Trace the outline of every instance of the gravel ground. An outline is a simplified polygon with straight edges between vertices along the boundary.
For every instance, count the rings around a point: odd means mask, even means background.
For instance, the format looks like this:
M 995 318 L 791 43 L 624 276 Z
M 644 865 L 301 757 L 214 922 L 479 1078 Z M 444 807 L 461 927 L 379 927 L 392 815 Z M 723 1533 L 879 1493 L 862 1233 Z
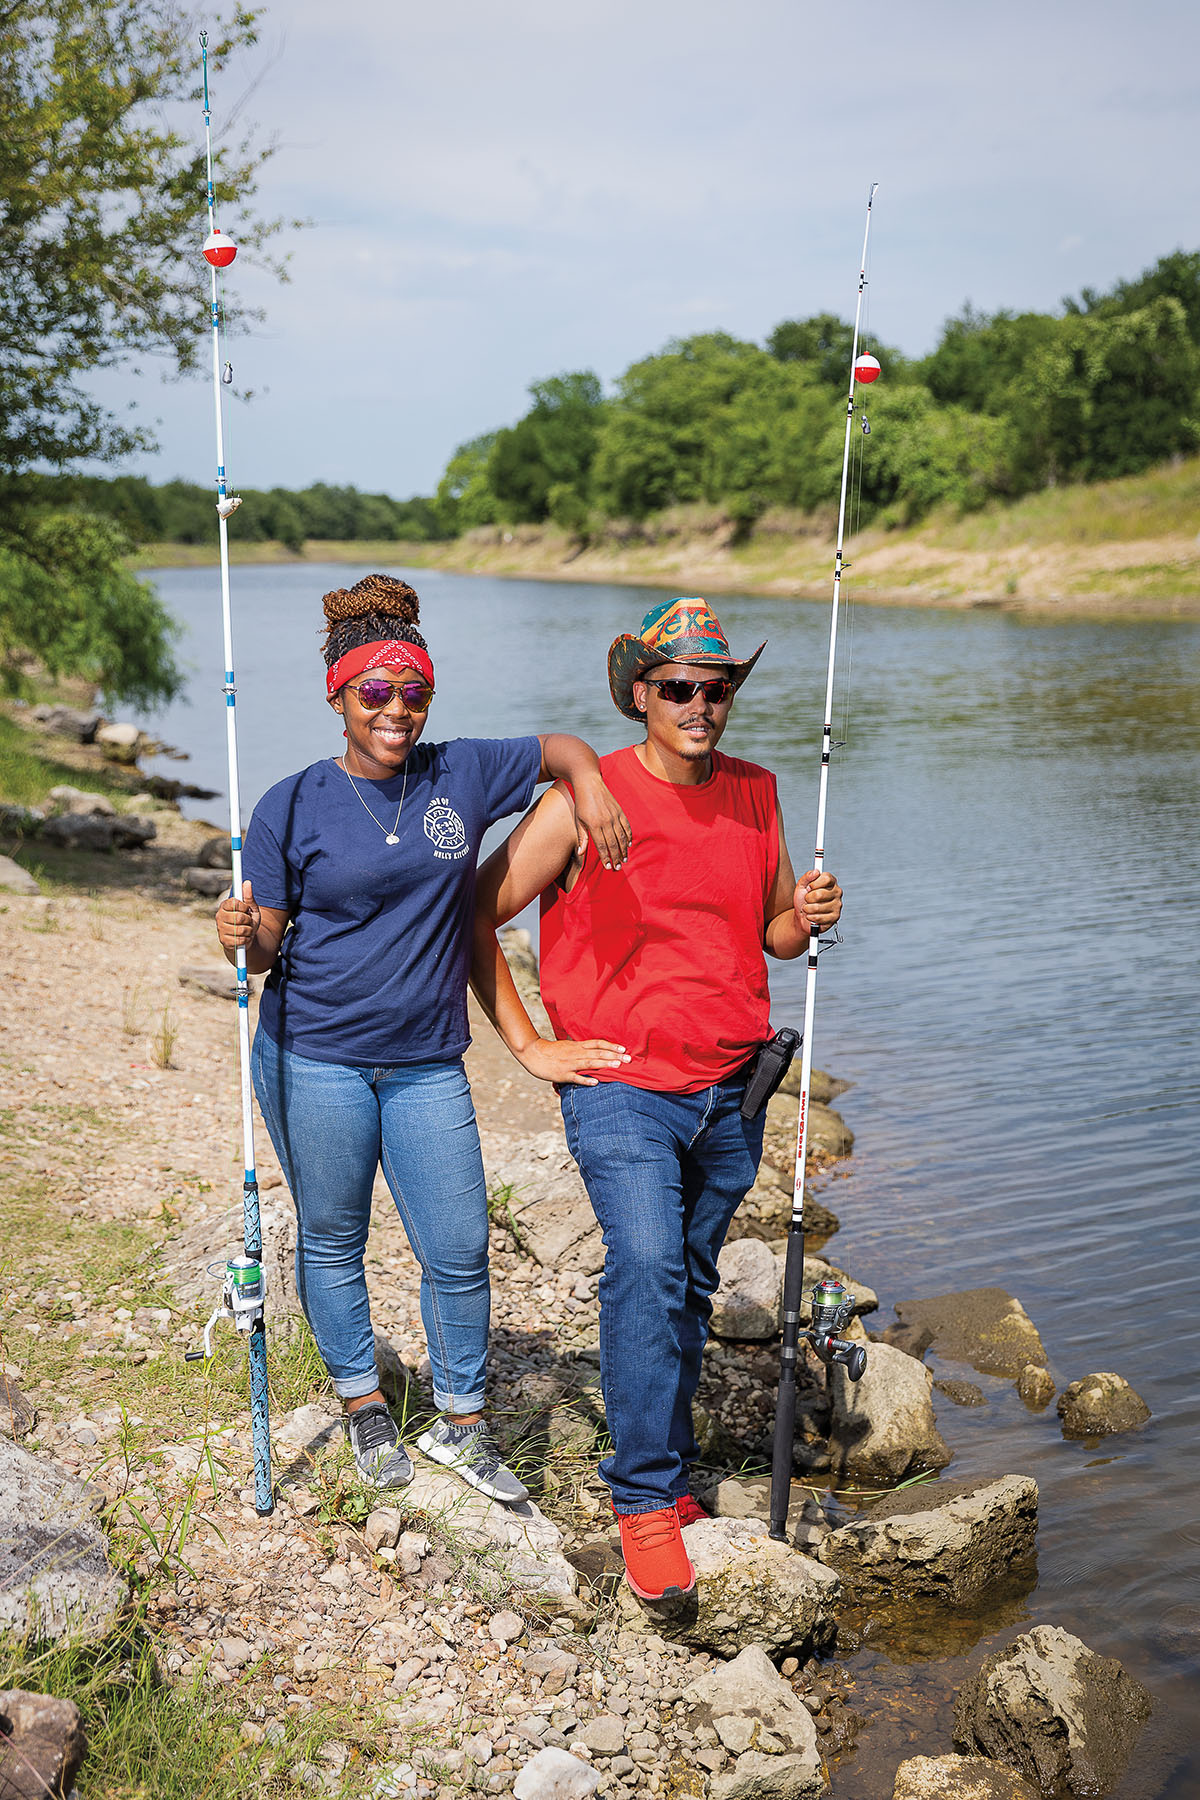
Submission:
M 241 1198 L 235 1015 L 230 1003 L 179 984 L 181 966 L 219 963 L 209 901 L 194 905 L 145 853 L 128 869 L 143 889 L 27 900 L 0 895 L 0 957 L 11 1000 L 1 1036 L 6 1174 L 0 1192 L 0 1359 L 39 1409 L 27 1446 L 92 1479 L 114 1503 L 128 1553 L 152 1580 L 150 1609 L 170 1675 L 202 1677 L 237 1701 L 247 1740 L 271 1739 L 285 1717 L 309 1713 L 343 1723 L 292 1779 L 316 1791 L 449 1797 L 467 1786 L 502 1793 L 538 1745 L 562 1745 L 599 1767 L 603 1794 L 704 1794 L 707 1774 L 732 1764 L 712 1731 L 685 1729 L 679 1692 L 712 1659 L 618 1628 L 610 1598 L 620 1568 L 605 1490 L 594 1475 L 598 1380 L 596 1279 L 544 1271 L 497 1225 L 493 1242 L 493 1409 L 500 1430 L 585 1576 L 577 1602 L 532 1601 L 436 1532 L 411 1576 L 365 1547 L 362 1503 L 335 1444 L 318 1463 L 278 1464 L 283 1500 L 271 1520 L 255 1517 L 239 1347 L 226 1332 L 215 1374 L 182 1360 L 204 1321 L 200 1308 L 181 1310 L 155 1274 L 159 1248 L 182 1229 Z M 419 1380 L 424 1369 L 416 1267 L 389 1199 L 377 1204 L 368 1266 L 375 1321 Z M 714 1434 L 751 1444 L 769 1434 L 775 1361 L 766 1351 L 712 1346 L 702 1398 Z M 483 1134 L 547 1130 L 559 1117 L 553 1094 L 523 1074 L 483 1024 L 469 1062 Z M 833 1750 L 854 1734 L 834 1672 L 786 1666 Z M 292 1344 L 273 1373 L 277 1413 L 323 1400 L 319 1374 Z M 265 1191 L 280 1185 L 279 1170 L 260 1127 L 259 1172 Z M 175 822 L 180 860 L 203 830 Z

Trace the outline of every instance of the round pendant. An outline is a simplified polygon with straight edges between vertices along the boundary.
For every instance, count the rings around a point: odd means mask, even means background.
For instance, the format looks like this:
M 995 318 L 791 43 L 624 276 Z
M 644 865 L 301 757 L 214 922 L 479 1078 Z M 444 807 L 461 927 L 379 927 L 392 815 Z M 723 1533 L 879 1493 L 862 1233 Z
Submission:
M 387 834 L 384 841 L 389 845 L 395 845 L 399 840 L 397 834 Z

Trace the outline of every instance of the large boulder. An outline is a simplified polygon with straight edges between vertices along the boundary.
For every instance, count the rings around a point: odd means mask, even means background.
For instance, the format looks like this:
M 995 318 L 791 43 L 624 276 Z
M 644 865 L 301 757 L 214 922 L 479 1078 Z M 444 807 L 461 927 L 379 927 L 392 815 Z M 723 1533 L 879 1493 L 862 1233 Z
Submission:
M 1064 1437 L 1080 1438 L 1115 1434 L 1139 1427 L 1151 1417 L 1150 1408 L 1118 1373 L 1099 1372 L 1070 1383 L 1059 1397 L 1056 1408 Z
M 714 1297 L 710 1328 L 718 1336 L 736 1341 L 764 1341 L 774 1338 L 779 1328 L 782 1282 L 780 1261 L 768 1244 L 757 1238 L 745 1237 L 725 1245 L 718 1258 L 720 1285 Z
M 986 1758 L 950 1754 L 939 1757 L 918 1756 L 901 1763 L 896 1773 L 892 1800 L 1041 1800 L 1040 1791 L 1030 1785 L 1012 1769 Z
M 166 1246 L 160 1272 L 171 1281 L 180 1304 L 197 1308 L 206 1320 L 220 1297 L 220 1280 L 209 1274 L 209 1265 L 217 1265 L 221 1272 L 228 1257 L 241 1253 L 243 1242 L 243 1210 L 240 1200 L 228 1207 L 202 1215 Z M 268 1323 L 282 1315 L 296 1315 L 302 1312 L 294 1274 L 296 1221 L 294 1206 L 285 1188 L 260 1197 L 260 1220 L 262 1236 L 262 1263 L 266 1279 L 265 1311 Z
M 726 1750 L 738 1758 L 750 1750 L 773 1757 L 788 1754 L 806 1758 L 814 1785 L 811 1791 L 817 1793 L 822 1785 L 815 1719 L 775 1668 L 759 1644 L 747 1645 L 731 1662 L 717 1664 L 693 1680 L 682 1693 L 687 1725 L 693 1733 L 698 1726 L 710 1725 Z
M 834 1469 L 841 1478 L 893 1484 L 912 1474 L 945 1467 L 952 1455 L 937 1429 L 931 1400 L 932 1374 L 924 1365 L 894 1347 L 881 1343 L 870 1346 L 865 1373 L 857 1383 L 850 1382 L 841 1368 L 832 1371 L 833 1415 L 830 1430 L 830 1453 Z
M 733 1476 L 723 1479 L 701 1496 L 711 1515 L 722 1518 L 753 1519 L 769 1525 L 771 1484 L 770 1476 Z M 801 1487 L 798 1494 L 794 1488 L 790 1490 L 788 1520 L 791 1529 L 790 1542 L 803 1553 L 817 1555 L 817 1547 L 828 1537 L 831 1530 L 819 1501 L 808 1488 Z
M 106 1540 L 93 1515 L 95 1494 L 50 1463 L 36 1458 L 0 1435 L 0 1634 L 28 1635 L 35 1640 L 66 1637 L 87 1641 L 103 1638 L 116 1624 L 127 1597 L 126 1585 L 109 1563 Z
M 477 1553 L 484 1553 L 515 1587 L 568 1600 L 578 1589 L 578 1575 L 563 1553 L 563 1538 L 557 1526 L 529 1499 L 516 1506 L 504 1506 L 465 1486 L 459 1478 L 414 1454 L 414 1480 L 402 1491 L 404 1514 L 420 1513 L 452 1540 Z
M 185 869 L 183 873 L 184 884 L 191 891 L 206 897 L 215 898 L 229 893 L 231 889 L 232 875 L 231 868 L 192 866 Z
M 87 1749 L 87 1738 L 79 1708 L 71 1701 L 38 1692 L 12 1689 L 0 1692 L 0 1800 L 56 1800 L 71 1793 Z
M 932 1344 L 938 1355 L 946 1360 L 966 1362 L 980 1372 L 1017 1378 L 1028 1363 L 1044 1366 L 1047 1358 L 1037 1331 L 1019 1300 L 1000 1288 L 980 1288 L 959 1293 L 898 1303 L 894 1310 L 903 1324 L 925 1326 L 932 1332 Z
M 834 1076 L 814 1066 L 810 1071 L 810 1100 L 827 1106 L 853 1083 Z M 792 1063 L 780 1084 L 779 1094 L 799 1097 L 802 1063 L 797 1059 Z
M 934 1482 L 887 1496 L 863 1516 L 829 1534 L 818 1552 L 821 1560 L 838 1572 L 847 1595 L 855 1602 L 876 1603 L 921 1596 L 959 1607 L 970 1603 L 991 1586 L 1025 1566 L 1031 1572 L 1036 1537 L 1038 1490 L 1032 1477 L 1011 1475 L 999 1479 L 960 1483 Z
M 520 1244 L 544 1266 L 593 1274 L 602 1268 L 605 1256 L 601 1232 L 578 1169 L 567 1151 L 561 1131 L 551 1130 L 518 1141 L 493 1139 L 485 1145 L 485 1168 L 496 1215 L 514 1234 Z
M 104 721 L 103 714 L 95 710 L 82 711 L 65 706 L 50 704 L 39 704 L 32 709 L 32 716 L 49 732 L 68 737 L 79 743 L 92 743 Z
M 95 814 L 113 817 L 116 809 L 111 799 L 106 795 L 91 791 L 84 791 L 64 783 L 51 789 L 48 796 L 60 813 Z
M 157 827 L 152 819 L 130 814 L 108 816 L 97 813 L 66 812 L 46 820 L 40 831 L 40 840 L 68 850 L 107 851 L 140 847 L 157 836 Z
M 685 1528 L 683 1536 L 698 1580 L 690 1595 L 657 1603 L 640 1603 L 623 1583 L 618 1597 L 623 1623 L 630 1630 L 652 1633 L 729 1658 L 753 1643 L 772 1653 L 787 1654 L 821 1647 L 831 1641 L 840 1586 L 833 1571 L 770 1538 L 765 1526 L 755 1521 L 721 1518 L 704 1520 Z
M 1054 1626 L 1037 1626 L 988 1658 L 957 1695 L 954 1714 L 954 1742 L 957 1748 L 1011 1765 L 1043 1791 L 1091 1797 L 1106 1794 L 1120 1780 L 1141 1729 L 1153 1708 L 1149 1694 L 1116 1660 L 1100 1657 L 1067 1631 Z

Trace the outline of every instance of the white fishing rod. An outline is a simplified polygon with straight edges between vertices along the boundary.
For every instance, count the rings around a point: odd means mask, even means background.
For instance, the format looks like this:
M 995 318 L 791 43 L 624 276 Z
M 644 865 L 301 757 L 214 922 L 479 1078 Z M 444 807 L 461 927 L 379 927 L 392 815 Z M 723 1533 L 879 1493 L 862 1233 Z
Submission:
M 834 1364 L 844 1367 L 851 1381 L 860 1379 L 867 1363 L 864 1349 L 837 1336 L 848 1325 L 855 1300 L 838 1281 L 824 1281 L 813 1286 L 811 1325 L 803 1330 L 804 1183 L 808 1133 L 817 978 L 820 949 L 819 932 L 811 935 L 807 961 L 793 1202 L 787 1244 L 783 1290 L 783 1334 L 773 1447 L 770 1511 L 770 1535 L 785 1541 L 792 1472 L 797 1393 L 796 1382 L 801 1340 L 811 1345 L 827 1369 Z M 815 849 L 811 865 L 819 874 L 824 868 L 824 845 L 829 772 L 832 748 L 834 680 L 856 384 L 874 382 L 881 369 L 875 357 L 858 354 L 866 280 L 867 254 L 874 198 L 879 184 L 874 183 L 868 198 L 853 334 L 838 515 L 821 751 Z
M 211 1330 L 219 1318 L 227 1316 L 248 1339 L 251 1416 L 255 1482 L 255 1507 L 260 1517 L 272 1513 L 274 1505 L 271 1467 L 260 1205 L 255 1159 L 250 1062 L 249 987 L 245 948 L 236 950 L 236 982 L 244 1177 L 243 1194 L 244 1253 L 225 1264 L 222 1298 L 205 1331 L 205 1355 L 211 1353 Z M 202 251 L 210 270 L 211 325 L 216 452 L 216 484 L 220 558 L 227 733 L 228 779 L 233 895 L 242 894 L 242 844 L 236 725 L 236 701 L 227 521 L 241 500 L 228 495 L 224 451 L 222 387 L 232 378 L 232 370 L 221 363 L 219 271 L 231 265 L 237 253 L 235 244 L 216 225 L 208 70 L 208 33 L 200 33 L 206 158 L 208 231 Z

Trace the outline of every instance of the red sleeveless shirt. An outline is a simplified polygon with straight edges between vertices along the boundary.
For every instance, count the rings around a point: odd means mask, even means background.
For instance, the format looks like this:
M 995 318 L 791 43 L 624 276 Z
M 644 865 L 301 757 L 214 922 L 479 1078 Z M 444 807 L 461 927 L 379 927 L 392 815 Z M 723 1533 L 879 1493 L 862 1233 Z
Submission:
M 693 1093 L 728 1078 L 770 1034 L 768 982 L 763 944 L 767 901 L 777 874 L 779 850 L 775 777 L 758 766 L 713 752 L 711 777 L 699 786 L 677 785 L 651 775 L 631 746 L 600 759 L 604 780 L 625 810 L 634 832 L 630 858 L 619 871 L 605 871 L 590 842 L 582 871 L 568 893 L 556 884 L 541 896 L 540 989 L 557 1037 L 577 1039 L 602 1038 L 626 1045 L 633 1058 L 618 1074 L 599 1076 L 662 1092 Z

